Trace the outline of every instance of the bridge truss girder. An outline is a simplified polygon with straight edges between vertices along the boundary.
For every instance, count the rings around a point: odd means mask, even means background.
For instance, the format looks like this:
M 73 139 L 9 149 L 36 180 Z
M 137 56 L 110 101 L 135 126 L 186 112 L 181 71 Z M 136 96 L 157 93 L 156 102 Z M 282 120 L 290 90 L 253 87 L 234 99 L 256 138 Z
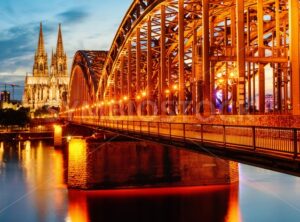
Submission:
M 97 92 L 99 82 L 107 55 L 107 51 L 86 51 L 82 50 L 76 52 L 73 61 L 71 74 L 70 79 L 70 89 L 68 101 L 69 106 L 68 108 L 76 115 L 84 115 L 82 114 L 91 108 L 89 107 L 97 101 L 96 91 Z
M 97 102 L 101 115 L 175 115 L 200 114 L 209 115 L 218 112 L 229 114 L 264 113 L 271 110 L 277 113 L 287 113 L 300 114 L 300 88 L 299 11 L 299 0 L 227 0 L 221 1 L 199 0 L 143 0 L 133 2 L 119 28 L 105 62 L 98 85 L 97 96 Z M 266 106 L 266 83 L 274 101 L 272 107 Z

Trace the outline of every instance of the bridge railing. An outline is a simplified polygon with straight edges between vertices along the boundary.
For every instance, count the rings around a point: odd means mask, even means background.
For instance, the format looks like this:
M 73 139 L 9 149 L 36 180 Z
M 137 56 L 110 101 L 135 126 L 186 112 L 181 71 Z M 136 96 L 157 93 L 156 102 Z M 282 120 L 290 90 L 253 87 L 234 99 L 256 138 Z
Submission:
M 108 129 L 116 130 L 137 135 L 163 139 L 172 142 L 178 141 L 185 142 L 191 142 L 214 145 L 224 148 L 228 147 L 236 149 L 241 149 L 253 152 L 261 152 L 276 155 L 283 155 L 296 159 L 300 151 L 300 129 L 296 128 L 284 128 L 276 127 L 254 126 L 230 125 L 187 123 L 157 122 L 126 120 L 100 120 L 95 117 L 88 120 L 80 119 L 73 120 L 78 123 L 99 126 Z

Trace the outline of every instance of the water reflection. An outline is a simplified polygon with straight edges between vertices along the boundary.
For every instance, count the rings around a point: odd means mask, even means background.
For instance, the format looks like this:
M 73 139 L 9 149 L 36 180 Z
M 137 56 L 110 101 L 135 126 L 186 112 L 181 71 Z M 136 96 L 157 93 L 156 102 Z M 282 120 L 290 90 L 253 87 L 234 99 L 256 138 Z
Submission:
M 229 186 L 193 187 L 162 188 L 121 190 L 93 191 L 69 191 L 69 199 L 71 203 L 69 208 L 70 216 L 70 221 L 80 221 L 84 222 L 91 221 L 126 221 L 134 221 L 147 222 L 153 221 L 160 222 L 170 221 L 174 222 L 213 221 L 240 221 L 238 217 L 238 209 L 236 205 L 238 202 L 237 185 Z
M 185 186 L 206 185 L 229 184 L 238 181 L 238 165 L 234 162 L 213 157 L 202 155 L 188 151 L 145 142 L 117 142 L 95 143 L 88 143 L 82 139 L 73 139 L 69 142 L 68 173 L 68 188 L 90 189 L 143 186 Z
M 6 164 L 2 168 L 2 172 L 0 183 L 0 221 L 62 221 L 63 214 L 67 215 L 67 208 L 66 187 L 63 181 L 63 155 L 61 151 L 56 151 L 50 146 L 42 142 L 33 142 L 27 141 L 23 143 L 5 143 L 3 146 L 4 151 L 3 160 Z
M 0 176 L 2 174 L 2 170 L 4 162 L 3 164 L 4 147 L 4 143 L 2 142 L 0 142 Z
M 33 142 L 27 141 L 15 143 L 0 143 L 0 221 L 43 221 L 47 222 L 66 221 L 84 222 L 95 221 L 107 221 L 111 222 L 118 221 L 144 222 L 153 221 L 191 222 L 196 221 L 232 222 L 245 221 L 285 221 L 298 222 L 300 217 L 300 178 L 295 177 L 244 165 L 240 165 L 240 183 L 230 185 L 182 187 L 104 190 L 100 191 L 88 191 L 68 190 L 66 184 L 68 173 L 68 158 L 65 151 L 56 149 L 44 142 Z M 149 158 L 146 146 L 142 144 L 133 147 L 143 150 L 139 154 L 142 159 L 139 169 L 144 169 L 143 164 L 149 163 L 156 166 L 161 165 L 163 157 L 169 160 L 183 160 L 171 162 L 171 166 L 177 166 L 173 173 L 166 174 L 163 172 L 172 172 L 168 169 L 162 170 L 153 166 L 150 172 L 156 172 L 161 180 L 163 175 L 169 175 L 168 179 L 175 178 L 171 175 L 181 175 L 181 169 L 180 164 L 190 162 L 196 169 L 198 165 L 210 172 L 217 171 L 216 162 L 210 162 L 205 157 L 201 157 L 197 154 L 193 154 L 194 158 L 184 161 L 180 152 L 174 150 L 168 153 L 164 149 Z M 120 161 L 126 170 L 130 169 L 129 162 L 125 162 L 128 156 L 135 156 L 137 152 L 129 152 L 132 148 L 127 147 L 119 148 L 109 145 L 112 149 L 104 148 L 96 155 L 96 159 L 105 154 L 112 157 L 110 164 L 103 162 L 99 165 L 88 164 L 86 170 L 94 168 L 92 172 L 99 172 L 98 166 L 105 165 L 111 172 L 115 173 L 118 166 L 112 161 Z M 77 153 L 74 158 L 80 158 L 85 151 L 76 149 Z M 91 151 L 97 146 L 85 144 Z M 154 145 L 152 150 L 162 149 Z M 123 155 L 114 155 L 121 150 Z M 184 171 L 188 176 L 193 171 Z M 206 174 L 201 177 L 208 178 Z M 205 160 L 201 165 L 200 160 Z

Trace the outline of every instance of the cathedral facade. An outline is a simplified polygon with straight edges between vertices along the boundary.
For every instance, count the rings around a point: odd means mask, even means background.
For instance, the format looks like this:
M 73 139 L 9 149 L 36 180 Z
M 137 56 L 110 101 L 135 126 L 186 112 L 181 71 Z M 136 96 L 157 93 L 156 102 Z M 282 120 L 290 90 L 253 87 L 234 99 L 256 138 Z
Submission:
M 51 63 L 49 68 L 48 63 L 48 57 L 45 49 L 43 33 L 42 24 L 40 24 L 40 30 L 39 35 L 38 46 L 35 54 L 33 68 L 33 72 L 31 76 L 26 75 L 25 81 L 24 92 L 22 100 L 24 107 L 28 107 L 34 110 L 47 106 L 50 107 L 62 107 L 63 104 L 67 102 L 67 94 L 68 90 L 69 78 L 67 68 L 67 57 L 64 51 L 61 28 L 60 24 L 59 26 L 57 44 L 55 53 L 52 50 Z

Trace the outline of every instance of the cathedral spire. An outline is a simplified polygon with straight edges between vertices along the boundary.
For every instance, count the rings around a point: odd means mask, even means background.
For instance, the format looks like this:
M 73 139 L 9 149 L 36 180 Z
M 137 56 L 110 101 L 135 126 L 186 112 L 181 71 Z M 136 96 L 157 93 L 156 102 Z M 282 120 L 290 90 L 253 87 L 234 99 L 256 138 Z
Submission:
M 48 69 L 47 54 L 45 49 L 43 33 L 42 23 L 40 23 L 39 37 L 37 50 L 36 50 L 34 62 L 33 69 L 33 76 L 48 76 Z
M 62 35 L 61 28 L 61 24 L 59 24 L 58 37 L 57 42 L 56 55 L 59 56 L 63 56 L 64 54 L 63 44 Z
M 40 24 L 39 38 L 38 42 L 37 55 L 44 55 L 46 54 L 45 50 L 44 41 L 43 34 L 42 21 Z
M 53 48 L 52 50 L 51 63 L 52 67 L 53 66 L 55 65 L 55 61 L 54 57 Z

